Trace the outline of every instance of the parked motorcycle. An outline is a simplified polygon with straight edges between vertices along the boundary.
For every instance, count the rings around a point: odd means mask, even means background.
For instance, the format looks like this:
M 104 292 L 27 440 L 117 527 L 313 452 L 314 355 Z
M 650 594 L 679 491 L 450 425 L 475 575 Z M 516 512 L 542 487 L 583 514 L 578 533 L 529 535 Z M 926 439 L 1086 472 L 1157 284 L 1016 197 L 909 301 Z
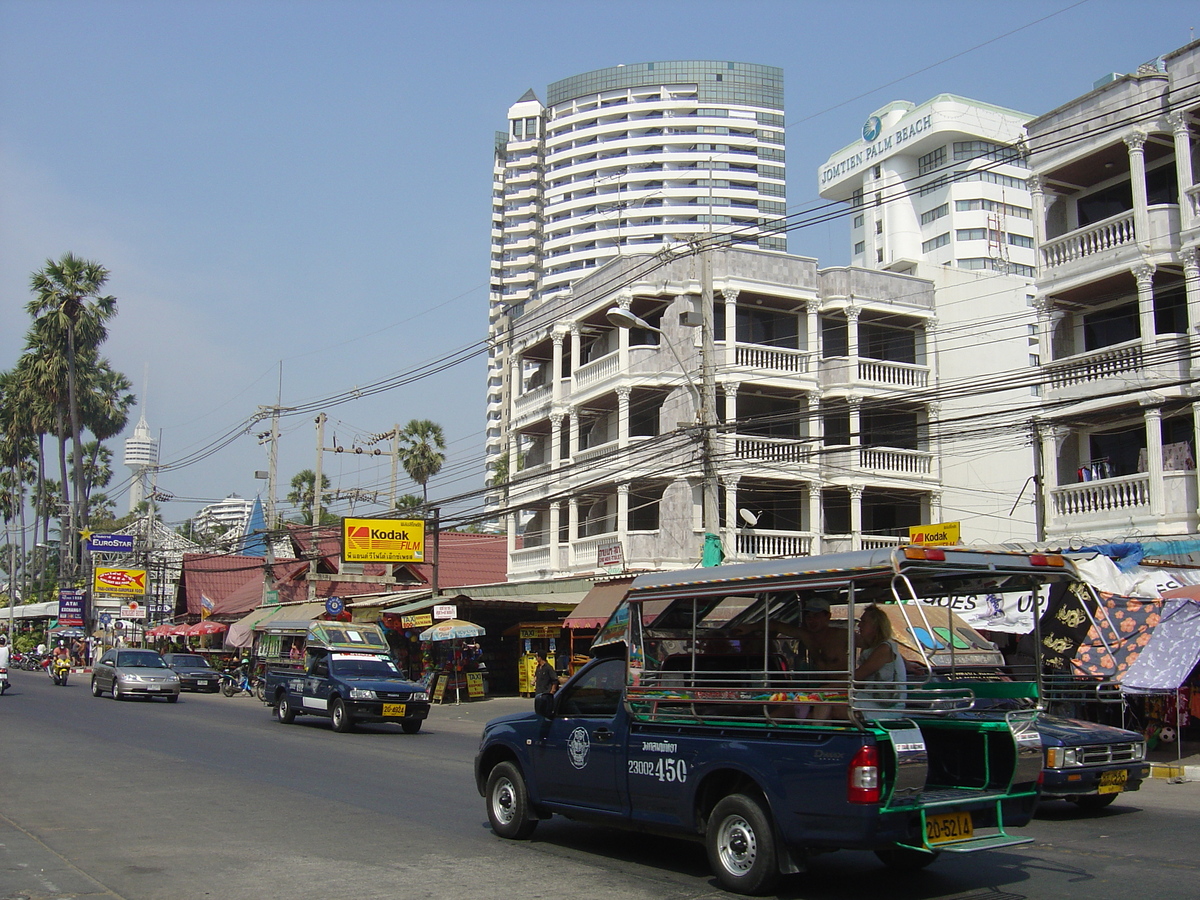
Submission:
M 65 658 L 57 658 L 50 661 L 47 671 L 55 685 L 62 686 L 66 686 L 71 668 L 71 664 L 69 660 Z
M 0 667 L 0 696 L 2 696 L 9 686 L 9 679 L 7 667 Z

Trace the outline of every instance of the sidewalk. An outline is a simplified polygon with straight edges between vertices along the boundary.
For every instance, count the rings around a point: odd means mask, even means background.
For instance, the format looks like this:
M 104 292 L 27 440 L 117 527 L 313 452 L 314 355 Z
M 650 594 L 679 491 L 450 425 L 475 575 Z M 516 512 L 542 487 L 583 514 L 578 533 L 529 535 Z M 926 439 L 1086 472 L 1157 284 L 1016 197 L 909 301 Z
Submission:
M 1200 781 L 1200 742 L 1192 741 L 1185 741 L 1178 744 L 1160 745 L 1147 753 L 1147 760 L 1151 765 L 1151 777 L 1175 781 Z

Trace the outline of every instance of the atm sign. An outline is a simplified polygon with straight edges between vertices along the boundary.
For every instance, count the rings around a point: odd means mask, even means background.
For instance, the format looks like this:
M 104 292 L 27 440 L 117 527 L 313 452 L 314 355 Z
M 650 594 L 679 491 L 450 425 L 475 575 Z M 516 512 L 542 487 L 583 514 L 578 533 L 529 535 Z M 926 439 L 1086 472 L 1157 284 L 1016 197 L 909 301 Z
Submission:
M 344 560 L 354 562 L 424 562 L 425 524 L 423 520 L 372 519 L 344 518 L 343 523 L 343 541 L 342 556 Z

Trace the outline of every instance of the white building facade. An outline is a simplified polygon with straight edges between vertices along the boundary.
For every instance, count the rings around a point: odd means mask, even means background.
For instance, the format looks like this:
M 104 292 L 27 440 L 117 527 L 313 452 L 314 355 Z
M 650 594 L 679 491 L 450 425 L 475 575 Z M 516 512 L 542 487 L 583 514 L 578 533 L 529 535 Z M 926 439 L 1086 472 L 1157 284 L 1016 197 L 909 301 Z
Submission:
M 1103 78 L 1092 91 L 1030 122 L 1028 128 L 1035 226 L 1040 249 L 1037 289 L 1045 356 L 1046 407 L 1040 432 L 1047 539 L 1083 542 L 1197 534 L 1200 528 L 1195 457 L 1200 428 L 1195 406 L 1200 315 L 1200 188 L 1197 184 L 1197 121 L 1200 116 L 1200 41 L 1143 65 L 1135 74 Z
M 1037 374 L 1041 353 L 1032 281 L 1037 261 L 1028 165 L 1020 150 L 1027 114 L 944 93 L 920 105 L 897 100 L 868 116 L 859 139 L 830 156 L 817 173 L 821 197 L 849 204 L 852 263 L 868 268 L 911 274 L 929 280 L 934 286 L 931 320 L 925 324 L 932 381 L 919 395 L 936 410 L 938 426 L 928 437 L 938 452 L 942 514 L 960 524 L 963 542 L 995 544 L 1036 538 L 1036 494 L 1029 485 L 1034 470 L 1033 419 L 1040 402 Z
M 551 83 L 544 105 L 531 89 L 508 110 L 508 130 L 496 134 L 493 203 L 486 448 L 488 472 L 497 480 L 516 467 L 510 422 L 515 376 L 509 346 L 519 319 L 533 315 L 546 319 L 570 294 L 573 283 L 619 256 L 651 253 L 714 233 L 728 236 L 730 244 L 785 252 L 785 162 L 782 70 L 773 67 L 726 61 L 673 61 L 610 67 Z M 498 491 L 488 499 L 494 509 L 503 501 Z

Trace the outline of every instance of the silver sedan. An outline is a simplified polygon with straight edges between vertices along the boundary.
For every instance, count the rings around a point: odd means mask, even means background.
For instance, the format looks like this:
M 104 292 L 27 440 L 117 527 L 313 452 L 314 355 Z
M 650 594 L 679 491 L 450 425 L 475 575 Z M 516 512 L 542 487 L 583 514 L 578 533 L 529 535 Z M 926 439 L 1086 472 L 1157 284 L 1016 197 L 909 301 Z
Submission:
M 173 703 L 178 701 L 181 685 L 178 674 L 169 667 L 158 652 L 153 650 L 116 648 L 106 652 L 94 666 L 91 683 L 91 692 L 94 697 L 99 697 L 106 692 L 111 692 L 113 699 L 120 700 L 133 696 L 162 697 Z

